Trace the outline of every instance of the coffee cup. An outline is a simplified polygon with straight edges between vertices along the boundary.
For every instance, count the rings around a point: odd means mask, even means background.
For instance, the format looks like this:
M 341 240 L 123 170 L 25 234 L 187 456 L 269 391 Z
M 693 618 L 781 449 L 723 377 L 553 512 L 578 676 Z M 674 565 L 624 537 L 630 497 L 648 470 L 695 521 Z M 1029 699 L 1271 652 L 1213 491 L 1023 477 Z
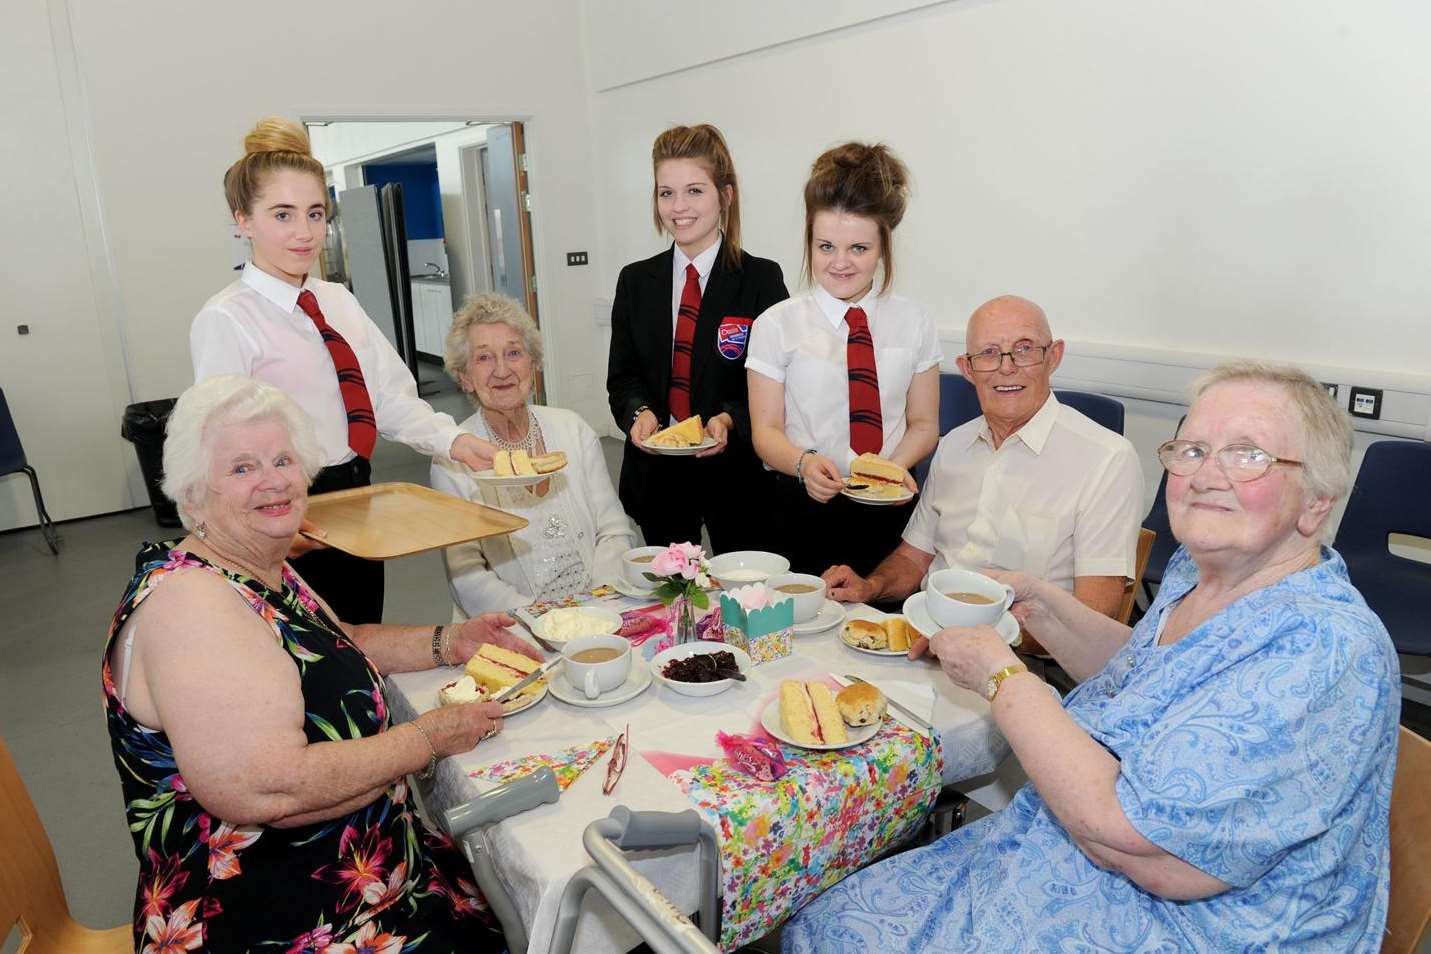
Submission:
M 640 590 L 649 590 L 656 586 L 654 582 L 645 578 L 644 573 L 653 572 L 652 565 L 655 556 L 665 551 L 668 547 L 656 546 L 644 546 L 627 550 L 622 556 L 622 575 L 627 584 Z
M 782 573 L 768 578 L 765 582 L 767 588 L 774 591 L 776 598 L 789 598 L 793 601 L 794 623 L 802 623 L 810 621 L 818 614 L 826 599 L 826 584 L 820 577 L 808 574 L 792 573 Z
M 596 635 L 570 640 L 562 648 L 564 675 L 570 685 L 591 700 L 622 685 L 627 679 L 631 666 L 631 645 L 625 638 L 614 635 Z
M 989 625 L 995 624 L 1014 601 L 1014 589 L 982 574 L 962 569 L 948 568 L 930 574 L 926 587 L 926 608 L 933 620 L 942 627 Z

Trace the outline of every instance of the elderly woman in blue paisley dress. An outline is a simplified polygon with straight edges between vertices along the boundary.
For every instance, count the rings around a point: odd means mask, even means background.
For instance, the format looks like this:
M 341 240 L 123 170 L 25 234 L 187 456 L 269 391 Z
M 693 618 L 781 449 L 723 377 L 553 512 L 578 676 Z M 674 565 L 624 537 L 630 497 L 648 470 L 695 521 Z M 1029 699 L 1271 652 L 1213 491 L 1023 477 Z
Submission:
M 495 951 L 503 949 L 464 861 L 446 838 L 425 828 L 409 804 L 406 774 L 432 767 L 438 757 L 467 751 L 502 727 L 499 703 L 444 706 L 398 727 L 389 723 L 382 674 L 464 662 L 485 641 L 537 656 L 536 650 L 503 628 L 513 620 L 499 614 L 444 628 L 342 623 L 284 561 L 306 509 L 308 480 L 322 463 L 309 420 L 280 390 L 241 376 L 210 378 L 183 393 L 171 418 L 164 450 L 165 492 L 174 499 L 191 534 L 174 545 L 146 545 L 110 629 L 101 671 L 107 720 L 140 869 L 133 920 L 136 951 L 408 952 Z
M 562 598 L 620 578 L 622 554 L 635 545 L 634 533 L 615 491 L 596 432 L 577 413 L 563 408 L 530 405 L 536 371 L 541 367 L 542 341 L 535 322 L 515 300 L 495 293 L 471 296 L 454 318 L 446 340 L 445 367 L 478 408 L 459 428 L 505 449 L 524 448 L 531 456 L 561 450 L 568 458 L 567 467 L 533 487 L 495 487 L 481 483 L 465 467 L 434 457 L 430 477 L 433 488 L 525 517 L 530 525 L 518 531 L 452 547 L 444 553 L 456 619 L 520 607 L 539 600 Z
M 992 696 L 992 714 L 1031 780 L 1004 811 L 851 877 L 802 911 L 785 931 L 786 952 L 1039 951 L 1379 951 L 1389 890 L 1388 815 L 1396 751 L 1400 685 L 1397 657 L 1385 629 L 1353 588 L 1341 557 L 1321 544 L 1333 506 L 1350 482 L 1351 425 L 1316 382 L 1298 370 L 1245 363 L 1218 368 L 1201 382 L 1179 436 L 1158 449 L 1169 476 L 1166 503 L 1180 544 L 1150 611 L 1133 631 L 1087 609 L 1058 588 L 1020 574 L 998 574 L 1017 589 L 1015 613 L 1080 685 L 1060 704 L 1039 679 L 1025 671 L 991 628 L 944 630 L 928 646 L 953 682 Z

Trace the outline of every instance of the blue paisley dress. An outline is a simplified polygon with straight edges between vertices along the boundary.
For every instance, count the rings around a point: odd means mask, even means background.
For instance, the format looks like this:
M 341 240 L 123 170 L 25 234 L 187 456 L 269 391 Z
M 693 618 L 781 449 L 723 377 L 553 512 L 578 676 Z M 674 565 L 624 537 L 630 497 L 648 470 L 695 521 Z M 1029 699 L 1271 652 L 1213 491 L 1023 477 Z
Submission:
M 174 571 L 220 573 L 270 629 L 300 674 L 308 742 L 338 741 L 386 732 L 390 725 L 379 674 L 364 654 L 342 635 L 296 576 L 284 566 L 282 592 L 271 591 L 259 581 L 228 572 L 188 552 L 150 544 L 139 553 L 137 571 L 112 621 L 101 670 L 108 726 L 140 869 L 134 912 L 134 949 L 141 954 L 247 951 L 288 954 L 422 954 L 426 952 L 501 951 L 505 948 L 463 859 L 445 836 L 426 829 L 407 803 L 406 779 L 399 779 L 369 805 L 334 820 L 285 829 L 256 825 L 235 825 L 209 813 L 188 791 L 166 734 L 135 722 L 120 700 L 108 662 L 113 641 L 133 612 Z
M 1396 751 L 1400 696 L 1399 662 L 1385 629 L 1352 586 L 1340 556 L 1325 548 L 1320 563 L 1238 600 L 1170 647 L 1156 645 L 1164 615 L 1197 584 L 1197 568 L 1181 548 L 1169 563 L 1158 597 L 1123 649 L 1064 701 L 1069 715 L 1122 763 L 1115 793 L 1133 827 L 1158 846 L 1232 886 L 1230 890 L 1202 901 L 1172 902 L 1143 891 L 1121 874 L 1098 868 L 1077 847 L 1030 783 L 1005 810 L 850 877 L 801 911 L 784 931 L 785 952 L 1124 952 L 1379 951 L 1387 912 L 1389 881 L 1388 817 Z

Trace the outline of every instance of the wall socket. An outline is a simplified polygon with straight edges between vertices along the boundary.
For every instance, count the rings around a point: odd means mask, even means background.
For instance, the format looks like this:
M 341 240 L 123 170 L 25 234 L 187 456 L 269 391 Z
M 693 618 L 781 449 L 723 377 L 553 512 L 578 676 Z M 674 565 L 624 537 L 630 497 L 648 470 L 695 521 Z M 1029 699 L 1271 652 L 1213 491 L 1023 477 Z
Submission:
M 1366 419 L 1379 420 L 1382 405 L 1383 391 L 1378 389 L 1354 386 L 1350 388 L 1348 410 L 1351 415 Z
M 576 252 L 566 252 L 567 266 L 583 266 L 588 264 L 588 252 L 584 251 L 578 251 Z

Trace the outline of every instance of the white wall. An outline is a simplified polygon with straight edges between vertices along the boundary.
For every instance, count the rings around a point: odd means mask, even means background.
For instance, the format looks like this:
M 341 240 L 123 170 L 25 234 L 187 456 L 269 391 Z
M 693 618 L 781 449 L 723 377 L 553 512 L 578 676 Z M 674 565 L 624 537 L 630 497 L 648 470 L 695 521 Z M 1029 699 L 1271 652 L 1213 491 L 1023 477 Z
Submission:
M 97 0 L 25 0 L 7 7 L 0 53 L 7 76 L 6 112 L 7 144 L 0 166 L 7 175 L 8 248 L 19 298 L 30 315 L 72 314 L 102 321 L 113 343 L 85 367 L 77 335 L 30 340 L 21 372 L 10 370 L 8 342 L 4 384 L 12 402 L 23 414 L 68 400 L 61 392 L 81 372 L 105 380 L 108 365 L 121 364 L 116 315 L 131 356 L 130 386 L 137 399 L 175 396 L 192 381 L 187 344 L 188 324 L 203 302 L 232 278 L 220 175 L 240 153 L 242 136 L 261 115 L 439 120 L 479 117 L 525 119 L 534 164 L 536 261 L 554 399 L 600 419 L 604 400 L 594 373 L 605 362 L 584 339 L 593 297 L 592 269 L 566 269 L 562 249 L 593 247 L 595 224 L 583 51 L 571 2 L 544 0 L 495 7 L 448 2 L 423 5 L 394 16 L 390 3 L 350 0 L 337 18 L 329 7 L 254 0 L 236 17 L 205 6 L 148 14 Z M 50 416 L 47 427 L 27 427 L 27 449 L 47 480 L 52 511 L 68 517 L 131 505 L 125 478 L 86 473 L 76 460 L 125 459 L 131 450 L 117 436 L 120 395 Z M 88 249 L 74 224 L 76 184 L 65 179 L 74 149 L 62 120 L 90 135 L 105 242 Z M 48 16 L 63 19 L 73 17 L 73 42 L 84 102 L 56 100 L 56 56 L 49 46 Z M 111 254 L 113 270 L 94 304 L 84 286 Z M 0 528 L 29 522 L 0 497 Z M 541 38 L 541 68 L 533 68 L 530 39 Z
M 1431 226 L 1431 124 L 1421 121 L 1428 107 L 1431 6 L 1409 0 L 1262 0 L 1147 3 L 1143 0 L 961 0 L 827 33 L 593 94 L 601 227 L 600 286 L 608 296 L 620 266 L 660 247 L 649 224 L 649 146 L 654 135 L 668 124 L 706 120 L 721 126 L 734 149 L 743 184 L 746 243 L 752 252 L 778 259 L 792 276 L 800 261 L 801 185 L 818 152 L 846 138 L 886 140 L 907 160 L 915 177 L 915 195 L 897 240 L 900 290 L 928 306 L 942 325 L 958 329 L 974 306 L 997 293 L 1018 292 L 1043 302 L 1064 337 L 1174 351 L 1268 356 L 1323 365 L 1425 376 L 1431 345 L 1431 270 L 1424 266 L 1424 240 Z M 654 34 L 589 29 L 591 63 L 642 60 Z M 674 0 L 663 23 L 695 16 L 696 0 Z M 586 0 L 587 18 L 597 18 L 603 5 Z

